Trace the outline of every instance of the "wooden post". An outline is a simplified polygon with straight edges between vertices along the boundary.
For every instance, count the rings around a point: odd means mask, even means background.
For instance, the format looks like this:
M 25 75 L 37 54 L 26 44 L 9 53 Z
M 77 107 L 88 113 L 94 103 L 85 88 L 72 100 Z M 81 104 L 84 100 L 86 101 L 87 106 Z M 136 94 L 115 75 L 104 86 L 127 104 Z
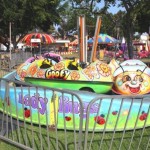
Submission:
M 99 16 L 98 15 L 97 20 L 95 32 L 93 44 L 92 49 L 91 57 L 90 61 L 93 62 L 96 60 L 96 53 L 98 41 L 98 36 L 100 32 L 101 22 L 101 17 Z
M 85 49 L 86 51 L 85 45 L 86 47 L 85 40 L 85 17 L 83 16 L 79 16 L 78 24 L 79 30 L 79 36 L 78 34 L 79 39 L 78 37 L 79 42 L 80 56 L 80 60 L 79 58 L 80 63 L 87 61 L 86 60 L 85 55 L 86 57 Z

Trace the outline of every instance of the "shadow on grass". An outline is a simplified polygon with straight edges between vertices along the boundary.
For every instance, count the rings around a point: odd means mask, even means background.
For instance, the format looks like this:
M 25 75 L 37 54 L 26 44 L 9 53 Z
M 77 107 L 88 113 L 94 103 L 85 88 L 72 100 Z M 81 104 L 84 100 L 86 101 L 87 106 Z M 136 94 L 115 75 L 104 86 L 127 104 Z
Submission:
M 131 140 L 133 133 L 133 131 L 126 131 L 124 135 L 122 134 L 124 133 L 120 131 L 115 133 L 114 137 L 112 132 L 106 132 L 102 138 L 103 133 L 95 133 L 93 139 L 92 137 L 92 133 L 89 133 L 88 135 L 87 148 L 88 148 L 87 150 L 107 150 L 118 150 L 120 147 L 120 150 L 129 150 L 129 144 L 130 146 L 130 150 L 138 150 L 136 149 L 142 150 L 146 150 L 146 149 L 148 146 L 150 138 L 150 127 L 146 127 L 142 137 L 142 129 L 139 129 L 135 130 L 135 132 L 132 140 Z M 72 142 L 73 143 L 69 143 L 68 145 L 69 150 L 72 150 L 69 147 L 72 147 L 70 146 L 75 144 Z M 83 137 L 82 145 L 82 149 L 84 149 L 84 139 Z M 102 144 L 101 142 L 102 139 Z M 121 137 L 123 136 L 123 138 Z
M 17 126 L 18 122 L 13 121 L 13 131 L 10 127 L 12 127 L 8 124 L 9 130 L 8 134 L 3 135 L 11 140 L 12 140 L 27 147 L 31 148 L 35 150 L 41 150 L 41 149 L 45 150 L 50 149 L 55 150 L 59 149 L 60 150 L 74 150 L 77 146 L 77 142 L 79 138 L 78 131 L 75 133 L 72 131 L 59 130 L 54 128 L 50 129 L 45 126 L 34 125 L 29 123 L 26 123 L 19 121 L 19 126 Z M 116 150 L 120 148 L 122 150 L 128 150 L 130 144 L 130 150 L 135 150 L 139 148 L 139 150 L 145 150 L 148 146 L 150 139 L 150 127 L 148 127 L 144 129 L 146 130 L 140 129 L 136 129 L 135 132 L 133 130 L 129 131 L 125 131 L 124 133 L 120 131 L 118 132 L 116 131 L 113 135 L 113 132 L 105 132 L 103 135 L 103 132 L 98 132 L 94 133 L 94 136 L 90 131 L 88 134 L 87 144 L 87 148 L 91 150 L 96 150 L 101 148 L 101 150 Z M 3 150 L 18 150 L 18 148 L 12 148 L 12 146 L 7 143 L 7 147 L 6 144 L 2 144 L 0 148 L 2 147 Z M 84 144 L 85 135 L 83 131 L 82 143 L 82 147 L 79 149 L 84 149 Z M 132 138 L 133 135 L 133 140 Z

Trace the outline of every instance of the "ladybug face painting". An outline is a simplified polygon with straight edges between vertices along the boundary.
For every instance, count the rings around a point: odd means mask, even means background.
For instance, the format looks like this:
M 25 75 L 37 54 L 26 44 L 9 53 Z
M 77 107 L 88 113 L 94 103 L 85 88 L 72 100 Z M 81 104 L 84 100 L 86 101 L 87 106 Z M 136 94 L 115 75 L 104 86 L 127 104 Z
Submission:
M 127 95 L 139 95 L 146 94 L 150 92 L 150 68 L 149 68 L 143 63 L 138 60 L 134 60 L 134 63 L 129 60 L 120 65 L 120 66 L 114 73 L 114 80 L 113 91 L 118 94 Z

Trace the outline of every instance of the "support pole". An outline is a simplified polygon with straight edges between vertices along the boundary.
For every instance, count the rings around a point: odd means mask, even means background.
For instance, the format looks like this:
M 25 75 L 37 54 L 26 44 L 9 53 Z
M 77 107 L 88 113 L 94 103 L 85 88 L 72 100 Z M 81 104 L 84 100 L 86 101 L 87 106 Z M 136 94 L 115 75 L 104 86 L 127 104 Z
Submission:
M 85 16 L 79 16 L 78 25 L 79 29 L 79 33 L 78 38 L 79 36 L 78 40 L 79 38 L 79 42 L 80 56 L 80 60 L 79 58 L 80 62 L 81 63 L 86 62 L 86 51 L 85 53 L 86 49 L 85 46 L 86 48 L 85 37 Z
M 31 51 L 33 57 L 33 55 L 32 45 L 32 41 L 31 43 Z
M 40 57 L 41 55 L 41 41 L 40 43 Z
M 88 36 L 86 32 L 85 41 L 85 61 L 87 64 L 87 50 L 88 44 L 87 46 Z
M 9 48 L 10 54 L 10 61 L 11 59 L 11 22 L 9 22 L 9 34 L 10 38 L 9 36 L 10 40 L 10 44 Z
M 96 53 L 98 41 L 98 36 L 100 32 L 101 22 L 101 17 L 99 16 L 98 15 L 97 20 L 95 32 L 93 44 L 92 49 L 91 57 L 90 61 L 93 62 L 96 60 Z

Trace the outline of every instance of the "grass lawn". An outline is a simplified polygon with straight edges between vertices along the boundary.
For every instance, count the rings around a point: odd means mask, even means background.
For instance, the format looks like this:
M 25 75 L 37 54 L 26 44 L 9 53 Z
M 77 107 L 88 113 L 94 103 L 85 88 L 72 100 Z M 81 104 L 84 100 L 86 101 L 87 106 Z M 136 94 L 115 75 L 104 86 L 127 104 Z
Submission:
M 103 132 L 95 133 L 88 133 L 88 137 L 87 148 L 91 149 L 92 150 L 98 150 L 101 144 L 101 150 L 108 150 L 111 144 L 111 149 L 109 150 L 118 150 L 121 143 L 121 150 L 127 150 L 130 144 L 130 150 L 137 150 L 139 146 L 139 150 L 144 150 L 147 148 L 148 142 L 150 139 L 150 127 L 147 128 L 146 127 L 144 133 L 142 129 L 135 130 L 135 133 L 132 129 L 132 131 L 127 131 L 123 134 L 123 132 L 115 132 L 115 134 L 112 133 L 114 132 L 109 132 L 101 133 Z M 48 143 L 50 147 L 50 149 L 55 150 L 56 148 L 56 136 L 58 139 L 58 149 L 63 150 L 65 150 L 65 137 L 67 137 L 67 149 L 71 150 L 75 150 L 74 143 L 75 136 L 78 140 L 78 131 L 74 137 L 74 132 L 72 131 L 68 131 L 64 132 L 64 130 L 58 130 L 57 137 L 55 130 L 49 130 L 49 134 L 44 126 L 41 129 L 41 135 L 39 133 L 39 127 L 35 126 L 34 125 L 33 131 L 35 132 L 32 132 L 31 127 L 30 125 L 26 125 L 26 131 L 25 128 L 21 128 L 20 131 L 20 138 L 17 132 L 17 130 L 12 133 L 8 134 L 10 140 L 14 137 L 14 141 L 18 141 L 19 137 L 20 139 L 20 143 L 30 146 L 34 143 L 34 150 L 40 150 L 42 146 L 44 150 L 48 150 Z M 16 147 L 4 142 L 1 139 L 0 145 L 0 149 L 3 150 L 20 150 L 20 149 Z M 83 134 L 83 140 L 82 147 L 84 144 L 84 131 Z M 42 137 L 42 141 L 41 143 L 40 136 Z M 49 140 L 47 137 L 48 133 L 49 135 Z M 141 138 L 141 137 L 143 133 L 143 138 Z M 133 135 L 133 141 L 131 139 Z M 150 142 L 149 144 L 149 149 L 150 147 Z M 33 139 L 31 135 L 33 135 Z M 123 140 L 122 137 L 122 135 L 123 136 Z M 121 141 L 122 138 L 122 142 Z

